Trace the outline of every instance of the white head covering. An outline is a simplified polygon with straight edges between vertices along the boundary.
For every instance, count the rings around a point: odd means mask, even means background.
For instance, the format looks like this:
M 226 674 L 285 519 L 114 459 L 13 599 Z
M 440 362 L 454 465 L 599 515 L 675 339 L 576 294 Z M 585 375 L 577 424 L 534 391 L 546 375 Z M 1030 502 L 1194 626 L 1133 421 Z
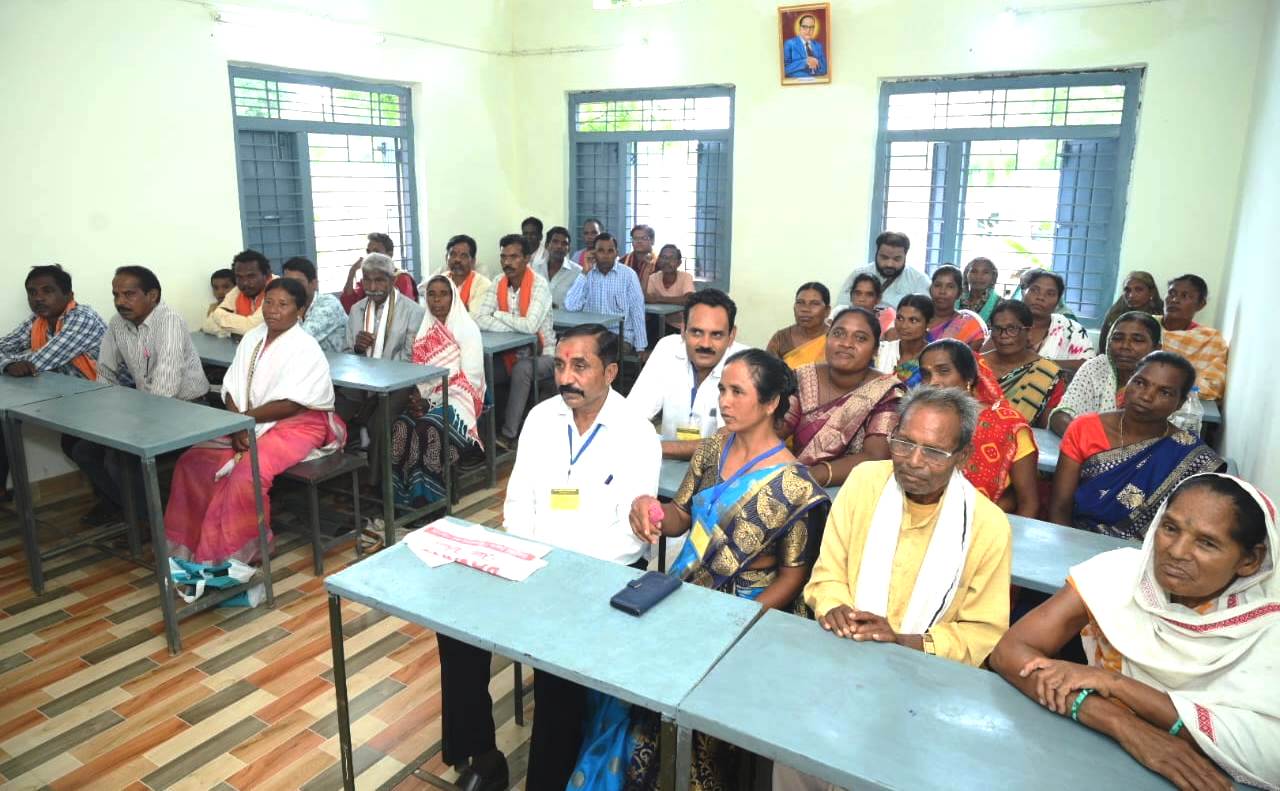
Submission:
M 451 292 L 450 310 L 443 326 L 428 308 L 425 312 L 414 341 L 412 362 L 449 368 L 449 404 L 466 425 L 472 438 L 479 442 L 475 421 L 483 406 L 485 386 L 483 344 L 479 328 L 463 303 L 456 285 L 446 275 L 436 275 L 423 284 L 424 299 L 431 282 L 440 279 L 449 284 Z M 442 400 L 443 387 L 438 378 L 418 385 L 420 395 L 433 406 L 438 406 Z M 441 331 L 447 332 L 455 343 L 447 343 Z
M 1072 568 L 1070 577 L 1106 639 L 1124 658 L 1122 673 L 1169 694 L 1181 718 L 1204 752 L 1238 781 L 1270 789 L 1280 788 L 1280 584 L 1276 556 L 1280 544 L 1274 504 L 1252 485 L 1234 476 L 1207 473 L 1187 478 L 1188 482 L 1211 474 L 1234 482 L 1258 504 L 1266 518 L 1266 559 L 1257 573 L 1236 579 L 1205 614 L 1172 602 L 1157 582 L 1154 572 L 1155 541 L 1169 500 L 1156 513 L 1141 549 L 1125 548 L 1104 553 Z

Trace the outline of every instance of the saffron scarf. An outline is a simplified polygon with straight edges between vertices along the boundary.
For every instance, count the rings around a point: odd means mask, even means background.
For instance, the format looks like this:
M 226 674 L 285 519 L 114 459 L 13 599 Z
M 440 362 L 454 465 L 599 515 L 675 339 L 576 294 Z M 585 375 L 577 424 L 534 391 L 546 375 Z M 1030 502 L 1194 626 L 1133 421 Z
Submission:
M 519 296 L 518 309 L 520 317 L 527 317 L 530 305 L 534 283 L 534 274 L 531 268 L 526 267 L 519 289 Z M 508 278 L 505 274 L 499 280 L 497 286 L 497 300 L 499 309 L 503 312 L 511 312 L 509 292 L 510 284 Z M 502 359 L 506 372 L 510 375 L 519 356 L 515 350 L 502 353 Z M 538 332 L 537 354 L 541 354 L 545 342 L 541 332 Z
M 62 331 L 66 315 L 78 306 L 73 298 L 68 303 L 62 314 L 57 320 L 51 334 L 48 322 L 44 317 L 36 316 L 31 328 L 31 345 L 32 351 L 37 351 L 45 346 L 52 335 L 56 335 Z M 87 380 L 96 381 L 98 377 L 96 361 L 86 353 L 81 353 L 70 362 Z
M 250 298 L 237 289 L 237 293 L 235 311 L 237 315 L 244 316 L 250 316 L 259 311 L 264 300 L 265 296 L 265 287 L 255 298 Z M 266 283 L 270 283 L 273 278 L 269 275 Z
M 464 305 L 470 308 L 471 294 L 472 288 L 475 278 L 474 270 L 470 272 L 460 288 L 460 296 Z

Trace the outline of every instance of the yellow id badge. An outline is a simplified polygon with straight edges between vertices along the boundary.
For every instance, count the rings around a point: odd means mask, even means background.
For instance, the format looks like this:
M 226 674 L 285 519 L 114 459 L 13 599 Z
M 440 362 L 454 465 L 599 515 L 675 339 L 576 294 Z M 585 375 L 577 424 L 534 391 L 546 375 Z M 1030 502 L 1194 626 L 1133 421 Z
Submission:
M 574 511 L 578 510 L 580 497 L 578 488 L 552 488 L 550 502 L 552 511 Z
M 683 426 L 676 429 L 676 440 L 681 441 L 698 441 L 702 439 L 700 427 L 696 426 Z

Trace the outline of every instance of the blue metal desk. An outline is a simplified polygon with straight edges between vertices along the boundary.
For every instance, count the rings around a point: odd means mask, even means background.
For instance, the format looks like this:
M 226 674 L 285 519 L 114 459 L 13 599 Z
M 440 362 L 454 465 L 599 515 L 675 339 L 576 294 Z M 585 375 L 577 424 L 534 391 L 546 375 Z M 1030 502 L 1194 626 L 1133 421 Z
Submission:
M 444 385 L 443 407 L 448 410 L 448 369 L 394 360 L 373 359 L 351 353 L 325 352 L 334 385 L 375 394 L 380 401 L 385 419 L 378 428 L 383 434 L 383 452 L 381 481 L 385 546 L 395 543 L 395 532 L 397 525 L 408 523 L 437 511 L 447 512 L 451 506 L 452 482 L 449 453 L 442 457 L 442 470 L 446 496 L 441 501 L 421 509 L 409 510 L 397 516 L 392 483 L 391 458 L 391 425 L 396 416 L 390 415 L 386 407 L 390 393 L 410 387 L 433 378 L 439 378 Z M 237 342 L 230 338 L 220 338 L 201 332 L 192 332 L 193 343 L 204 364 L 224 367 L 229 366 L 234 358 Z
M 1032 428 L 1033 437 L 1039 450 L 1037 470 L 1052 477 L 1056 469 L 1060 452 L 1061 438 L 1050 430 L 1041 428 Z
M 14 504 L 18 514 L 34 511 L 24 454 L 20 425 L 10 423 L 8 414 L 11 409 L 79 393 L 110 387 L 105 383 L 57 373 L 48 372 L 29 377 L 13 377 L 0 374 L 0 420 L 3 420 L 4 449 L 10 461 L 14 480 Z M 29 579 L 36 594 L 43 594 L 44 584 L 39 547 L 33 532 L 20 529 L 29 566 Z M 99 537 L 95 535 L 66 546 L 63 551 L 94 541 Z
M 597 323 L 609 328 L 614 328 L 618 335 L 622 335 L 625 318 L 623 314 L 603 313 L 597 313 L 585 311 L 571 311 L 561 308 L 553 310 L 553 326 L 555 330 L 559 331 L 583 324 Z
M 640 619 L 611 608 L 608 600 L 640 571 L 555 548 L 545 557 L 549 564 L 520 584 L 455 564 L 430 569 L 402 544 L 372 556 L 326 578 L 344 783 L 347 789 L 355 788 L 342 637 L 341 598 L 347 598 L 454 638 L 655 711 L 672 721 L 677 705 L 761 613 L 757 604 L 687 583 Z
M 494 356 L 503 352 L 528 347 L 534 356 L 538 353 L 538 340 L 537 335 L 513 332 L 500 332 L 482 331 L 481 335 L 484 354 L 484 366 L 486 386 L 491 394 L 495 392 L 495 375 Z M 487 476 L 487 486 L 491 488 L 496 485 L 496 467 L 499 459 L 495 445 L 497 436 L 496 419 L 496 398 L 489 404 L 483 419 L 485 460 Z M 539 379 L 535 367 L 532 385 L 532 398 L 534 405 L 539 402 Z M 502 461 L 514 453 L 504 453 Z
M 123 387 L 108 387 L 9 410 L 7 416 L 15 428 L 16 453 L 13 459 L 15 475 L 26 476 L 20 429 L 27 422 L 87 440 L 139 457 L 142 464 L 157 581 L 170 653 L 181 651 L 178 617 L 205 610 L 259 582 L 265 585 L 267 605 L 273 605 L 270 563 L 253 419 L 247 416 L 175 399 L 151 395 Z M 261 554 L 261 569 L 248 584 L 206 594 L 195 602 L 177 610 L 168 565 L 168 546 L 164 530 L 163 509 L 156 467 L 158 455 L 244 430 L 248 431 Z M 35 517 L 28 501 L 22 512 L 23 528 L 31 542 L 35 542 Z M 127 479 L 124 488 L 128 523 L 137 524 L 131 484 Z M 34 554 L 33 585 L 38 592 L 43 583 L 38 554 Z M 136 530 L 129 530 L 131 549 L 136 553 Z
M 1038 706 L 996 674 L 895 645 L 857 643 L 828 634 L 812 621 L 770 610 L 764 615 L 680 704 L 676 717 L 678 727 L 697 730 L 846 788 L 919 789 L 1036 789 L 1040 791 L 1076 791 L 1084 778 L 1109 788 L 1168 789 L 1168 783 L 1144 768 L 1107 737 Z M 688 778 L 688 754 L 682 754 L 677 765 L 678 778 Z

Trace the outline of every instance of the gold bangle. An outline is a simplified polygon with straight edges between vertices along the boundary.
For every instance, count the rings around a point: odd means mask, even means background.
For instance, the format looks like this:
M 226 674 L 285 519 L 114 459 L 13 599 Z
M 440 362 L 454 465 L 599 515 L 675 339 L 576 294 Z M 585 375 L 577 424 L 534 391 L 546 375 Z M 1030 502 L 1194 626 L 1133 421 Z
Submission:
M 823 461 L 822 463 L 825 467 L 827 475 L 825 483 L 822 485 L 826 486 L 830 486 L 833 478 L 833 471 L 832 466 L 829 461 Z

